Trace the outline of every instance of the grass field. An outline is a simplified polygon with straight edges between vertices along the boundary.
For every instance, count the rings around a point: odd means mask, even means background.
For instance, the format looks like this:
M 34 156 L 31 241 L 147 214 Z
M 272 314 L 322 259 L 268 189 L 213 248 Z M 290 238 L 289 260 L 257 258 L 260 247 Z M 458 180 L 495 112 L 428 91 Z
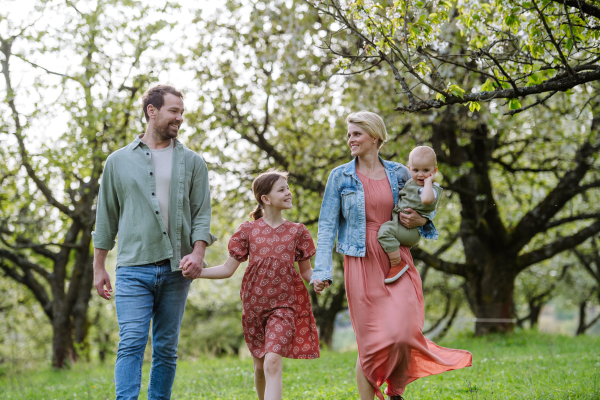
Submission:
M 473 354 L 473 367 L 417 380 L 408 386 L 405 395 L 406 400 L 453 399 L 490 400 L 495 399 L 600 400 L 600 337 L 571 337 L 547 335 L 531 332 L 522 332 L 506 336 L 492 336 L 484 338 L 463 338 L 439 343 L 443 346 L 470 350 Z M 56 400 L 65 399 L 114 399 L 114 387 L 111 364 L 101 365 L 80 364 L 67 371 L 54 371 L 48 368 L 15 374 L 8 371 L 0 379 L 0 399 L 15 399 Z M 255 399 L 253 392 L 252 363 L 251 359 L 224 358 L 180 361 L 172 399 Z M 336 353 L 324 352 L 318 361 L 284 360 L 284 399 L 358 399 L 353 370 L 357 352 Z M 141 398 L 146 399 L 149 364 L 145 364 Z

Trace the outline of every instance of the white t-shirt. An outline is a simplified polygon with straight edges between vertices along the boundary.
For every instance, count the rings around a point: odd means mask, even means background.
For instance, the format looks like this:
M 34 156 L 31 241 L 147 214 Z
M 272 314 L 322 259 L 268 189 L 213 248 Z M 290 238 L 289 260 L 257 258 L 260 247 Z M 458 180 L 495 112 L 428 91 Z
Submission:
M 172 139 L 171 142 L 166 148 L 157 150 L 151 150 L 151 157 L 154 168 L 154 174 L 156 182 L 156 194 L 159 205 L 160 214 L 168 234 L 169 232 L 169 204 L 170 188 L 172 165 L 172 158 L 174 146 Z

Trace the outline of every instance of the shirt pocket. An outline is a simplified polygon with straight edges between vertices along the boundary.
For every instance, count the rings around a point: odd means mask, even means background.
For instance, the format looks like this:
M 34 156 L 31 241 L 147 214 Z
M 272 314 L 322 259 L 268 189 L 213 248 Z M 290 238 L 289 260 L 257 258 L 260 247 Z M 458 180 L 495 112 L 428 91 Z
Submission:
M 192 171 L 184 171 L 184 177 L 183 181 L 184 185 L 184 189 L 183 194 L 184 204 L 188 204 L 190 203 L 191 191 L 193 188 L 193 176 Z
M 349 219 L 350 214 L 355 207 L 356 209 L 357 199 L 357 191 L 352 188 L 343 188 L 341 192 L 342 213 L 345 218 Z

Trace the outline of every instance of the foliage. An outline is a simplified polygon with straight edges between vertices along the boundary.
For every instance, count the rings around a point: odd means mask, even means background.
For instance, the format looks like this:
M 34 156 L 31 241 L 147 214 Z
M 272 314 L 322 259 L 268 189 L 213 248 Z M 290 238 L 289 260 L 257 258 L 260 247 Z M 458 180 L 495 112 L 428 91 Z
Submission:
M 140 128 L 134 117 L 140 114 L 136 104 L 142 88 L 155 79 L 154 69 L 166 60 L 146 58 L 146 53 L 161 48 L 160 36 L 169 25 L 163 18 L 153 20 L 147 16 L 153 11 L 166 12 L 134 1 L 100 0 L 84 4 L 40 2 L 24 21 L 15 21 L 3 15 L 4 24 L 0 33 L 2 71 L 5 93 L 0 107 L 3 123 L 0 135 L 12 150 L 2 152 L 2 191 L 0 215 L 0 267 L 6 276 L 28 288 L 44 311 L 53 328 L 53 365 L 60 367 L 79 358 L 76 348 L 85 348 L 89 325 L 87 313 L 92 288 L 91 233 L 95 218 L 95 204 L 103 163 L 108 154 L 132 140 L 134 131 Z M 47 66 L 52 59 L 68 60 L 56 68 Z M 26 70 L 25 79 L 20 79 L 19 68 Z M 48 121 L 56 122 L 62 120 L 58 126 L 48 125 Z
M 593 400 L 600 396 L 600 382 L 599 355 L 589 350 L 600 346 L 598 337 L 584 337 L 573 338 L 545 335 L 526 331 L 517 334 L 476 338 L 467 337 L 442 344 L 447 347 L 468 349 L 474 356 L 473 367 L 420 379 L 409 385 L 404 397 L 427 400 L 495 398 L 524 400 L 555 399 Z M 10 374 L 0 379 L 0 393 L 4 399 L 32 399 L 75 398 L 103 399 L 111 397 L 114 390 L 111 367 L 80 364 L 70 372 L 46 370 L 34 374 L 24 373 L 17 375 Z M 313 361 L 301 360 L 284 360 L 283 381 L 285 399 L 358 399 L 354 373 L 357 352 L 340 353 L 323 352 L 321 358 Z M 178 399 L 253 399 L 252 359 L 224 358 L 217 359 L 203 358 L 196 361 L 180 362 L 172 396 Z M 143 371 L 142 397 L 146 390 L 149 365 L 145 363 Z
M 595 2 L 582 0 L 513 0 L 509 1 L 447 0 L 422 1 L 418 0 L 375 1 L 371 0 L 305 0 L 319 12 L 335 20 L 340 32 L 346 30 L 356 37 L 355 46 L 343 47 L 333 34 L 326 43 L 330 52 L 338 56 L 336 64 L 350 73 L 368 70 L 382 63 L 387 64 L 408 100 L 408 105 L 400 105 L 397 110 L 413 112 L 457 104 L 468 105 L 471 111 L 479 110 L 481 102 L 496 99 L 507 99 L 510 116 L 544 102 L 560 91 L 565 91 L 586 83 L 600 80 L 599 49 L 600 41 L 600 9 Z M 523 107 L 519 99 L 547 93 L 545 97 L 534 100 L 532 104 Z M 417 87 L 424 93 L 424 99 L 416 91 Z

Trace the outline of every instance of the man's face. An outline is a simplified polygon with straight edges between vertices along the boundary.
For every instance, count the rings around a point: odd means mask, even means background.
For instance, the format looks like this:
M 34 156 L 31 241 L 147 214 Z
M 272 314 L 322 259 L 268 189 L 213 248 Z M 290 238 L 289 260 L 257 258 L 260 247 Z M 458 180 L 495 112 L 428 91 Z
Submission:
M 149 107 L 149 115 L 154 116 L 153 121 L 155 131 L 158 136 L 165 140 L 176 138 L 178 135 L 179 129 L 183 121 L 183 116 L 184 108 L 183 101 L 179 96 L 168 93 L 164 95 L 164 105 L 159 109 L 154 108 L 151 104 Z M 153 112 L 150 111 L 151 107 Z

